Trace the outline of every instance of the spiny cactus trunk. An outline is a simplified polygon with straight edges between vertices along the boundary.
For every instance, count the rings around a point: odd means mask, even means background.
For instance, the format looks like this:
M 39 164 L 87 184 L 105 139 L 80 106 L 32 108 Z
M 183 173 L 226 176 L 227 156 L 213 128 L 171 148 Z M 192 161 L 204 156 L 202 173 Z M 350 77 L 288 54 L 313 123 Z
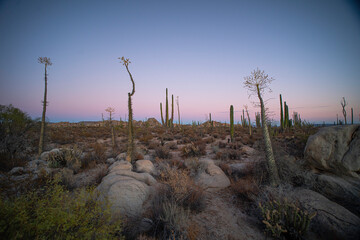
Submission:
M 353 108 L 351 108 L 351 123 L 353 126 Z
M 128 127 L 128 142 L 127 157 L 127 161 L 132 162 L 134 159 L 134 143 L 133 139 L 134 139 L 133 121 L 132 102 L 131 95 L 132 94 L 128 93 L 128 108 L 129 112 Z
M 179 105 L 179 97 L 177 97 L 177 101 L 178 115 L 178 120 L 179 128 L 181 128 L 180 112 Z
M 39 157 L 43 151 L 44 143 L 45 127 L 46 115 L 47 97 L 47 66 L 45 63 L 45 85 L 44 94 L 43 107 L 42 118 L 40 134 L 39 147 L 38 152 Z
M 116 148 L 115 133 L 114 126 L 111 125 L 111 129 L 112 139 L 112 144 L 113 148 Z
M 169 127 L 169 118 L 168 103 L 168 90 L 166 87 L 166 107 L 165 105 L 166 111 L 166 116 L 165 114 L 166 118 L 166 126 Z
M 160 103 L 160 108 L 161 118 L 162 124 L 164 127 L 164 121 L 162 107 L 162 103 Z
M 234 118 L 233 105 L 231 105 L 230 108 L 230 134 L 231 142 L 234 142 Z
M 259 87 L 257 84 L 257 91 L 258 97 L 260 101 L 261 112 L 261 116 L 262 128 L 265 146 L 266 159 L 267 161 L 269 172 L 270 183 L 273 187 L 278 185 L 280 181 L 276 164 L 273 152 L 271 141 L 266 122 L 265 108 L 263 100 L 260 93 Z
M 172 94 L 172 107 L 171 118 L 171 122 L 170 123 L 171 127 L 173 127 L 173 123 L 174 113 L 174 97 Z
M 282 131 L 284 128 L 284 118 L 283 113 L 284 115 L 283 110 L 282 96 L 280 93 L 280 126 Z
M 248 119 L 249 130 L 249 134 L 251 137 L 252 133 L 252 129 L 250 119 L 249 113 L 247 108 L 246 111 Z

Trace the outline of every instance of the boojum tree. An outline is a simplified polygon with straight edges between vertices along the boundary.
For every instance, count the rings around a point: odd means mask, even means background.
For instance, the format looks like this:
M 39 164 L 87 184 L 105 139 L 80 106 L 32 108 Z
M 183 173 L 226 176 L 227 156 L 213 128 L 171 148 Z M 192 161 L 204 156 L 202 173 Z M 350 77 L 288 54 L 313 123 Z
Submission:
M 123 57 L 119 58 L 121 63 L 125 66 L 128 73 L 131 81 L 132 83 L 132 90 L 131 94 L 129 91 L 128 96 L 128 115 L 129 113 L 128 120 L 128 146 L 126 160 L 130 162 L 134 162 L 135 151 L 134 138 L 133 119 L 132 100 L 132 96 L 134 95 L 135 91 L 135 83 L 131 74 L 128 67 L 129 63 L 131 63 L 129 59 L 127 58 Z
M 45 65 L 45 81 L 44 98 L 42 102 L 43 104 L 43 108 L 42 117 L 40 134 L 39 145 L 38 153 L 39 155 L 43 152 L 44 144 L 45 127 L 46 113 L 46 108 L 48 103 L 47 100 L 47 75 L 48 77 L 47 71 L 47 67 L 52 65 L 50 58 L 44 57 L 39 57 L 38 60 L 38 62 Z
M 109 107 L 104 110 L 109 113 L 109 123 L 111 130 L 112 140 L 112 144 L 113 148 L 116 148 L 115 136 L 115 132 L 114 127 L 112 123 L 112 115 L 115 111 L 115 109 L 111 107 Z
M 244 86 L 249 92 L 249 98 L 253 95 L 257 96 L 259 100 L 261 111 L 261 119 L 262 129 L 265 146 L 265 150 L 267 163 L 268 167 L 270 184 L 273 186 L 277 186 L 280 181 L 278 172 L 274 156 L 270 137 L 267 125 L 267 120 L 263 98 L 263 96 L 266 90 L 271 91 L 269 85 L 274 79 L 268 76 L 265 72 L 260 70 L 258 68 L 252 72 L 250 76 L 244 77 Z

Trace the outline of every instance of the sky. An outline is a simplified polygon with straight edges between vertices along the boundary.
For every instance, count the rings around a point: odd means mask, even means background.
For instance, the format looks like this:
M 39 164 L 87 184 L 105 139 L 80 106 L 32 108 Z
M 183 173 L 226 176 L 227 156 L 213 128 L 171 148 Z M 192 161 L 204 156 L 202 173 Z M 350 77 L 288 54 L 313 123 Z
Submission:
M 206 121 L 210 112 L 215 121 L 229 122 L 229 109 L 232 104 L 235 110 L 235 122 L 239 121 L 244 105 L 248 105 L 252 122 L 255 113 L 260 111 L 255 105 L 258 99 L 248 93 L 244 86 L 244 77 L 249 76 L 254 69 L 259 68 L 275 79 L 271 84 L 271 91 L 264 94 L 271 119 L 278 122 L 280 113 L 279 93 L 289 107 L 290 114 L 297 111 L 303 120 L 316 123 L 334 123 L 337 114 L 343 120 L 340 102 L 343 96 L 348 103 L 347 115 L 350 119 L 350 108 L 354 108 L 354 121 L 359 123 L 360 113 L 360 9 L 356 1 L 336 0 L 316 0 L 210 1 L 169 1 L 106 0 L 102 1 L 0 0 L 0 105 L 12 104 L 36 118 L 41 116 L 44 87 L 44 65 L 37 62 L 38 57 L 49 57 L 54 65 L 48 67 L 48 106 L 46 115 L 50 122 L 66 121 L 101 120 L 101 113 L 107 118 L 106 107 L 115 107 L 114 119 L 127 118 L 127 94 L 132 87 L 128 73 L 117 57 L 123 56 L 131 60 L 129 67 L 135 81 L 135 93 L 133 97 L 133 111 L 135 120 L 144 120 L 153 116 L 160 121 L 160 101 L 165 105 L 165 88 L 169 89 L 169 103 L 172 94 L 179 99 L 181 122 Z M 178 120 L 176 102 L 174 102 L 175 112 L 174 120 Z

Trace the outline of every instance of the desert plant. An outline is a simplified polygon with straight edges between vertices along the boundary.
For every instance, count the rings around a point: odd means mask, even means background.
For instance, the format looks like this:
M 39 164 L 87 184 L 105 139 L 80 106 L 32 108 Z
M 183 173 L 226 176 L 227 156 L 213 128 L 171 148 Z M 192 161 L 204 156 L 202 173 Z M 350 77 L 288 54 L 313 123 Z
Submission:
M 47 75 L 48 77 L 47 70 L 47 66 L 51 66 L 52 65 L 52 61 L 51 63 L 50 58 L 44 57 L 39 57 L 38 60 L 38 62 L 45 65 L 45 86 L 44 93 L 43 108 L 41 126 L 39 144 L 38 155 L 39 155 L 43 152 L 44 142 L 45 128 L 46 112 L 46 108 L 48 103 L 47 100 Z
M 11 105 L 5 106 L 0 104 L 0 158 L 1 162 L 0 167 L 1 170 L 8 170 L 16 165 L 18 159 L 22 159 L 26 160 L 25 157 L 27 153 L 27 149 L 31 143 L 28 135 L 32 132 L 31 131 L 35 126 L 35 122 L 25 113 Z
M 284 128 L 284 120 L 283 105 L 282 100 L 282 96 L 280 93 L 280 127 L 282 131 Z
M 256 69 L 251 74 L 251 75 L 244 78 L 245 79 L 244 86 L 251 92 L 250 95 L 255 94 L 259 97 L 261 112 L 261 117 L 263 136 L 265 145 L 265 149 L 266 157 L 268 164 L 270 180 L 271 185 L 275 186 L 279 184 L 279 177 L 274 156 L 272 148 L 271 141 L 267 125 L 265 109 L 265 106 L 263 101 L 262 96 L 265 90 L 269 88 L 269 85 L 274 79 L 270 77 L 263 71 Z
M 256 112 L 258 113 L 255 113 L 256 127 L 259 128 L 261 127 L 260 114 L 261 113 Z
M 177 96 L 176 100 L 178 111 L 178 120 L 179 128 L 181 128 L 180 112 L 179 105 L 179 96 Z
M 190 144 L 186 145 L 185 146 L 181 148 L 181 153 L 182 157 L 186 158 L 191 157 L 197 157 L 206 154 L 205 149 L 205 144 L 197 142 L 195 143 L 191 142 Z
M 248 120 L 249 125 L 248 123 L 249 127 L 249 135 L 251 136 L 252 135 L 252 131 L 250 117 L 248 110 L 248 106 L 246 105 L 244 106 L 245 108 Z
M 127 161 L 132 162 L 134 161 L 135 148 L 134 141 L 134 137 L 133 118 L 132 101 L 131 97 L 134 95 L 135 91 L 135 83 L 131 74 L 128 67 L 129 63 L 131 63 L 129 59 L 124 59 L 126 58 L 123 57 L 119 58 L 121 63 L 125 66 L 130 78 L 130 79 L 132 83 L 132 90 L 131 94 L 129 91 L 128 96 L 128 110 L 129 114 L 128 121 L 128 141 L 127 158 L 126 156 Z
M 102 201 L 98 200 L 99 194 L 92 188 L 79 190 L 71 193 L 59 184 L 59 179 L 51 180 L 41 191 L 31 191 L 25 195 L 10 199 L 0 197 L 0 208 L 2 212 L 0 215 L 0 238 L 3 239 L 123 239 L 121 236 L 121 224 L 120 220 L 112 219 L 109 202 L 106 199 Z
M 351 124 L 353 124 L 353 108 L 351 108 Z
M 169 116 L 169 112 L 168 95 L 168 90 L 166 87 L 166 97 L 165 114 L 165 121 L 163 118 L 162 107 L 162 103 L 160 103 L 160 107 L 162 122 L 163 126 L 167 127 L 171 127 L 173 126 L 174 108 L 174 98 L 172 94 L 172 101 L 171 108 L 172 106 L 171 115 L 171 119 Z M 179 105 L 178 107 L 178 113 L 179 111 Z M 180 117 L 179 118 L 180 120 Z
M 347 116 L 346 107 L 348 104 L 345 99 L 344 96 L 342 100 L 340 103 L 342 107 L 342 111 L 344 118 L 345 126 L 347 123 Z
M 111 129 L 111 133 L 112 145 L 114 149 L 116 146 L 115 138 L 115 134 L 114 127 L 112 123 L 112 115 L 115 111 L 115 109 L 111 107 L 109 107 L 104 110 L 109 113 L 109 124 Z
M 234 140 L 234 112 L 233 105 L 231 105 L 230 108 L 230 132 L 231 142 L 235 141 Z
M 155 148 L 155 157 L 157 157 L 161 159 L 171 159 L 172 155 L 170 152 L 169 148 L 165 146 L 160 146 Z
M 72 148 L 65 148 L 58 151 L 50 152 L 48 157 L 48 161 L 49 167 L 54 168 L 66 167 L 76 172 L 81 168 L 81 159 L 82 151 L 78 149 L 76 145 Z
M 265 231 L 273 237 L 277 239 L 284 235 L 290 237 L 287 239 L 302 239 L 302 236 L 307 232 L 311 219 L 315 217 L 316 213 L 309 214 L 308 212 L 302 210 L 294 204 L 289 202 L 285 199 L 277 201 L 275 200 L 263 203 L 259 203 L 259 207 L 261 211 L 262 221 L 265 225 L 266 230 Z

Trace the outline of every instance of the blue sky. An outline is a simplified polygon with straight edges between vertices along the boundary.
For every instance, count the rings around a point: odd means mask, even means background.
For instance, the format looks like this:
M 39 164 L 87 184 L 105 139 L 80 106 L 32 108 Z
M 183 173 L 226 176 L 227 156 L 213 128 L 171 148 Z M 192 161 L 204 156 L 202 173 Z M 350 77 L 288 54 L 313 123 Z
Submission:
M 165 101 L 165 88 L 169 88 L 169 93 L 179 97 L 182 120 L 188 122 L 192 120 L 205 121 L 207 114 L 212 113 L 213 120 L 228 121 L 228 112 L 230 104 L 240 112 L 245 104 L 249 105 L 251 118 L 259 110 L 252 105 L 256 98 L 249 99 L 242 80 L 258 67 L 276 79 L 271 86 L 272 92 L 265 95 L 272 118 L 276 121 L 279 117 L 279 93 L 286 100 L 291 112 L 295 111 L 301 114 L 302 118 L 312 122 L 334 122 L 337 114 L 341 116 L 340 100 L 344 96 L 349 103 L 348 114 L 353 106 L 355 119 L 359 122 L 360 102 L 360 21 L 359 6 L 352 1 L 306 1 L 265 0 L 261 1 L 43 1 L 0 1 L 0 104 L 12 104 L 27 112 L 33 117 L 40 117 L 42 109 L 41 104 L 44 86 L 44 68 L 36 61 L 39 56 L 49 56 L 54 64 L 49 69 L 48 91 L 49 103 L 47 115 L 50 121 L 100 120 L 106 108 L 110 106 L 115 108 L 115 118 L 124 118 L 127 113 L 127 94 L 131 89 L 131 83 L 124 67 L 117 58 L 123 56 L 131 59 L 130 70 L 135 78 L 136 90 L 133 98 L 134 116 L 138 121 L 152 116 L 160 119 L 159 103 Z M 235 122 L 240 120 L 240 113 L 235 115 Z

